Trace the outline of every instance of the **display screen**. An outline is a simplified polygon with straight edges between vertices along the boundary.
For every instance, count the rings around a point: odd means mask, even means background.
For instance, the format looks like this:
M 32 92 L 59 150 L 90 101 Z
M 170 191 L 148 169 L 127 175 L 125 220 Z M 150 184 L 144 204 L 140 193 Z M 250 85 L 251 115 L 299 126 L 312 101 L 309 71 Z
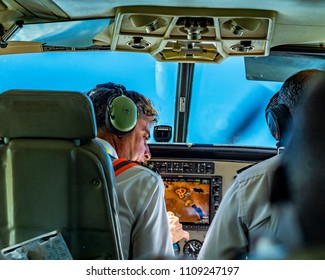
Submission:
M 165 187 L 165 198 L 167 210 L 172 212 L 178 217 L 180 222 L 186 224 L 208 225 L 210 216 L 209 212 L 210 210 L 210 179 L 196 178 L 186 178 L 166 177 L 163 178 Z

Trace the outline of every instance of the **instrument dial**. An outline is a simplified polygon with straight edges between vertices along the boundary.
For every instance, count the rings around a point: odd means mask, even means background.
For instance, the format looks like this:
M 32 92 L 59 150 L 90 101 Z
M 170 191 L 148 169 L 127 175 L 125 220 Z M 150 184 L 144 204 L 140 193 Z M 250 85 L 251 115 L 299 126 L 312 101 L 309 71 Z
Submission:
M 199 252 L 202 246 L 202 242 L 198 240 L 192 239 L 194 240 L 188 240 L 190 241 L 186 242 L 183 248 L 183 254 L 187 257 L 193 259 L 197 259 Z

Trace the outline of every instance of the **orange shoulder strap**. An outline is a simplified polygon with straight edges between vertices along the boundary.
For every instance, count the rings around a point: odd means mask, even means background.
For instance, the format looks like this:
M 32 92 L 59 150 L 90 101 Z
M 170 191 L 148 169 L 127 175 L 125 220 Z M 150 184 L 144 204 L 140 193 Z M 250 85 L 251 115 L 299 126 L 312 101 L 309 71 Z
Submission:
M 114 161 L 113 162 L 114 172 L 115 176 L 118 176 L 119 174 L 133 166 L 137 166 L 138 164 L 132 161 L 130 161 L 124 158 L 120 158 Z

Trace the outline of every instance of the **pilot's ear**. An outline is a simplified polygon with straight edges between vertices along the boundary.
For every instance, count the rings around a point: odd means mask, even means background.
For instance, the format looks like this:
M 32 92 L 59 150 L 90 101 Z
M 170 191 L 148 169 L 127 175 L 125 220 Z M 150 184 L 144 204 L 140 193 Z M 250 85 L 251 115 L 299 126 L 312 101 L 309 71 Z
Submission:
M 285 167 L 282 163 L 277 169 L 274 176 L 271 184 L 270 201 L 272 203 L 276 203 L 289 201 L 290 199 L 289 187 L 288 183 L 288 178 L 286 172 Z

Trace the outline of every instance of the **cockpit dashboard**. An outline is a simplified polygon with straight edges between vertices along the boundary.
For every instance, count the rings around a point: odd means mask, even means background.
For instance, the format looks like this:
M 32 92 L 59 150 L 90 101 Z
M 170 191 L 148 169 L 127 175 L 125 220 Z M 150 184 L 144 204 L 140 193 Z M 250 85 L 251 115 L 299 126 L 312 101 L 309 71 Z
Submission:
M 217 146 L 176 144 L 177 145 L 161 144 L 151 144 L 150 147 L 152 157 L 149 163 L 154 166 L 160 174 L 164 182 L 165 190 L 165 198 L 167 210 L 173 212 L 179 219 L 183 226 L 183 229 L 190 233 L 190 240 L 187 241 L 183 239 L 174 245 L 175 253 L 185 258 L 192 259 L 196 259 L 203 243 L 208 229 L 218 210 L 220 204 L 225 193 L 238 173 L 256 163 L 266 159 L 276 154 L 276 149 L 269 148 Z

